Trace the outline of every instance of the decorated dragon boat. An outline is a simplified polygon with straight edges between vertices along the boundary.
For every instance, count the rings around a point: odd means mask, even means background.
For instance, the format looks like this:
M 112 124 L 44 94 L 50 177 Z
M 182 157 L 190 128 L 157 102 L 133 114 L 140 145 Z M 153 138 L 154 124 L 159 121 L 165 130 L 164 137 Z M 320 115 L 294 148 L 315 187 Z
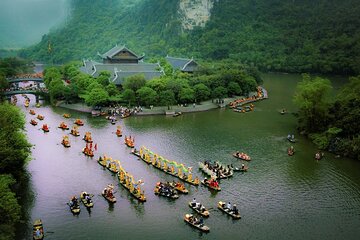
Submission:
M 134 181 L 134 177 L 129 173 L 124 170 L 120 164 L 119 165 L 118 178 L 121 185 L 130 192 L 132 196 L 139 200 L 139 201 L 144 202 L 146 201 L 144 190 L 141 189 L 141 185 L 144 183 L 142 182 L 144 181 L 140 180 L 136 182 Z
M 139 151 L 140 152 L 134 151 L 131 153 L 137 156 L 141 159 L 148 164 L 150 164 L 154 167 L 164 172 L 180 179 L 184 181 L 193 185 L 198 186 L 200 182 L 197 176 L 193 180 L 192 172 L 192 168 L 190 167 L 185 167 L 184 164 L 177 163 L 176 161 L 171 161 L 160 156 L 154 153 L 148 149 L 144 147 L 141 147 Z

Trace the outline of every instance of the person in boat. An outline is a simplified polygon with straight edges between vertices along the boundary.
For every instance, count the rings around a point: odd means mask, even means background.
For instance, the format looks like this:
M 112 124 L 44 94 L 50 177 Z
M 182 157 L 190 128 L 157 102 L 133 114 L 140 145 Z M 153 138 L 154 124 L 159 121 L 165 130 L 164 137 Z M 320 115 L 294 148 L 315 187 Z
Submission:
M 206 209 L 204 209 L 206 208 L 202 205 L 200 209 L 200 212 L 204 213 Z
M 232 210 L 232 212 L 236 215 L 238 215 L 238 210 L 236 206 L 236 204 L 234 204 Z
M 195 199 L 194 197 L 191 203 L 192 207 L 195 207 L 197 203 L 196 201 L 196 197 Z
M 241 169 L 245 169 L 245 165 L 246 164 L 242 163 Z
M 230 210 L 231 210 L 231 203 L 229 201 L 226 206 L 227 209 Z
M 203 206 L 201 203 L 198 203 L 196 207 L 197 210 L 198 208 L 199 212 Z
M 200 216 L 198 223 L 201 227 L 204 223 L 204 220 L 202 216 Z
M 208 184 L 208 181 L 206 177 L 204 179 L 204 183 L 207 184 Z
M 39 228 L 37 228 L 35 232 L 35 236 L 38 237 L 42 236 L 41 235 L 41 232 Z
M 77 196 L 73 196 L 70 202 L 70 206 L 73 207 L 78 205 L 78 201 L 76 197 Z

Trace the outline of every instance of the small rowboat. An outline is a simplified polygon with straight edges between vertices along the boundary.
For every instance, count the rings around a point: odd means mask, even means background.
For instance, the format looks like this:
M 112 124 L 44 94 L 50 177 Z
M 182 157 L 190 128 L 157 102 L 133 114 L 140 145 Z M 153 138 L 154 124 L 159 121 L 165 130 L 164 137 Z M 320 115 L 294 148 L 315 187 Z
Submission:
M 210 215 L 208 210 L 204 208 L 200 209 L 199 209 L 195 206 L 193 206 L 192 202 L 189 202 L 189 207 L 191 208 L 198 213 L 204 217 L 209 217 L 209 215 Z
M 69 202 L 68 204 L 72 213 L 75 214 L 79 214 L 80 212 L 80 205 L 79 204 L 71 205 Z
M 90 208 L 94 206 L 94 204 L 91 198 L 90 197 L 90 195 L 86 192 L 81 192 L 80 196 L 81 200 L 83 203 L 87 208 Z M 89 197 L 89 201 L 86 200 L 86 195 L 88 195 Z
M 30 110 L 29 111 L 29 112 L 31 115 L 35 115 L 36 114 L 34 110 L 32 109 Z
M 175 192 L 167 192 L 161 191 L 159 186 L 157 185 L 154 190 L 154 193 L 157 195 L 167 197 L 172 199 L 176 199 L 179 198 L 179 194 L 178 196 Z
M 209 232 L 210 230 L 210 228 L 208 226 L 195 222 L 194 217 L 192 214 L 186 214 L 184 217 L 184 221 L 191 225 L 192 226 L 204 232 Z
M 111 195 L 113 196 L 110 196 L 106 194 L 105 193 L 103 189 L 102 194 L 102 195 L 108 202 L 113 203 L 117 202 L 116 201 L 116 200 L 115 196 Z
M 86 151 L 86 148 L 83 148 L 82 151 L 86 156 L 93 157 L 94 155 L 93 151 L 89 149 L 89 150 Z
M 233 156 L 236 158 L 247 161 L 251 161 L 251 159 L 247 154 L 243 153 L 244 154 L 237 152 L 232 154 L 234 155 Z
M 287 151 L 287 152 L 289 156 L 293 156 L 295 152 L 295 151 L 289 148 Z
M 34 127 L 35 126 L 39 123 L 38 122 L 32 119 L 30 122 L 30 125 L 31 123 Z
M 35 240 L 39 240 L 44 239 L 44 233 L 42 221 L 39 219 L 38 219 L 34 221 L 33 228 L 33 239 Z
M 45 123 L 42 127 L 42 130 L 45 132 L 49 132 L 49 129 L 47 125 Z
M 79 126 L 83 126 L 84 124 L 82 120 L 78 119 L 76 119 L 74 123 L 78 125 Z
M 37 115 L 37 119 L 42 120 L 44 120 L 44 116 L 39 114 Z
M 35 106 L 37 107 L 35 108 L 40 108 L 41 106 L 40 102 L 39 104 L 38 102 Z
M 69 128 L 66 124 L 62 122 L 59 126 L 58 128 L 62 129 L 63 130 L 69 130 Z
M 182 115 L 182 112 L 175 112 L 173 115 L 173 117 L 176 117 Z
M 70 142 L 69 143 L 68 139 L 63 139 L 61 143 L 64 147 L 68 148 L 71 147 Z
M 201 182 L 201 183 L 209 188 L 217 191 L 221 191 L 221 190 L 220 186 L 216 187 L 217 186 L 211 186 L 209 183 L 209 179 L 206 183 L 203 179 Z
M 170 186 L 174 188 L 174 189 L 180 193 L 187 194 L 190 192 L 185 188 L 185 186 L 179 182 L 175 183 L 177 182 L 170 182 Z
M 232 217 L 232 218 L 237 219 L 241 219 L 240 213 L 239 212 L 236 214 L 231 210 L 227 208 L 225 208 L 225 204 L 227 203 L 220 201 L 219 200 L 218 207 L 218 208 L 224 212 Z
M 296 142 L 296 139 L 292 136 L 288 136 L 287 139 L 289 142 L 294 143 Z
M 75 129 L 71 129 L 70 134 L 74 136 L 80 136 L 80 133 Z
M 64 113 L 63 116 L 65 118 L 70 118 L 70 114 Z

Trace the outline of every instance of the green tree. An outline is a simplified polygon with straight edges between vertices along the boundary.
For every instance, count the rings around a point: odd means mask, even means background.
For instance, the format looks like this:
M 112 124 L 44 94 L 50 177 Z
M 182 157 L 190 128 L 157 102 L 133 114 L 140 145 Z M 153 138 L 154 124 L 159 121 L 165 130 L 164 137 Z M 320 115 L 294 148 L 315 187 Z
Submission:
M 109 84 L 109 80 L 111 76 L 111 73 L 108 71 L 102 71 L 98 74 L 100 75 L 96 78 L 96 81 L 100 84 L 105 87 Z
M 52 101 L 62 99 L 64 96 L 65 90 L 66 88 L 63 81 L 60 79 L 56 79 L 51 81 L 48 87 L 49 95 L 50 93 L 50 98 Z
M 329 80 L 318 77 L 312 78 L 308 75 L 304 73 L 302 81 L 298 83 L 294 97 L 294 102 L 299 108 L 299 120 L 300 128 L 304 130 L 309 133 L 318 132 L 324 131 L 327 125 L 326 122 L 328 118 L 329 98 L 330 91 L 332 87 Z
M 227 95 L 227 89 L 224 87 L 220 86 L 216 88 L 215 88 L 212 93 L 212 97 L 215 98 L 219 99 L 220 100 L 226 97 Z
M 196 84 L 193 88 L 195 96 L 195 101 L 200 101 L 207 100 L 211 94 L 211 92 L 209 88 L 204 84 L 202 83 Z
M 109 95 L 107 91 L 102 88 L 93 88 L 84 96 L 85 100 L 85 103 L 90 106 L 100 106 L 106 104 L 109 100 Z
M 192 103 L 194 101 L 195 95 L 194 90 L 189 87 L 185 87 L 180 90 L 179 95 L 178 97 L 180 102 L 183 103 Z
M 123 100 L 127 101 L 129 107 L 133 105 L 134 103 L 135 105 L 136 97 L 135 92 L 131 89 L 125 89 L 122 94 L 122 96 Z
M 168 110 L 170 110 L 170 106 L 176 103 L 175 96 L 175 95 L 172 91 L 168 90 L 167 90 L 160 92 L 159 96 L 160 104 L 160 105 L 169 107 L 168 108 Z
M 155 78 L 150 80 L 146 82 L 146 86 L 151 88 L 157 92 L 158 93 L 165 90 L 166 88 L 167 83 L 168 79 L 164 77 L 159 77 L 161 78 Z
M 120 93 L 117 87 L 114 83 L 110 83 L 105 87 L 107 88 L 105 88 L 109 95 L 110 96 L 114 96 L 120 94 Z
M 227 85 L 229 86 L 227 87 L 229 95 L 236 95 L 240 96 L 242 93 L 242 91 L 240 85 L 236 82 L 231 82 Z
M 14 239 L 15 235 L 15 223 L 19 222 L 21 214 L 21 208 L 18 202 L 15 194 L 11 191 L 10 187 L 17 182 L 9 175 L 0 175 L 0 211 L 1 215 L 0 222 L 0 239 L 9 240 Z
M 149 106 L 155 104 L 157 99 L 157 93 L 153 89 L 143 86 L 145 87 L 140 88 L 137 92 L 138 98 L 139 96 L 140 103 L 143 105 Z
M 61 80 L 62 78 L 62 76 L 59 68 L 57 67 L 49 67 L 44 70 L 44 82 L 49 88 L 50 83 L 55 80 Z
M 138 74 L 136 75 L 130 76 L 126 78 L 125 79 L 123 84 L 123 88 L 125 89 L 129 89 L 133 90 L 136 94 L 137 90 L 138 90 L 144 86 L 145 86 L 146 82 L 145 76 L 142 74 Z

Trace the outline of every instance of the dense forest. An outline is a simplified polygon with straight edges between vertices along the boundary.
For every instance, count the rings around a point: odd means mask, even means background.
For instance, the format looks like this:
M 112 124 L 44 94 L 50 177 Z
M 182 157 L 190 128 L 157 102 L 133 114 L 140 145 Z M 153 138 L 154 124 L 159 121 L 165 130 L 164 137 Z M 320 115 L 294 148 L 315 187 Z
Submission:
M 9 86 L 4 76 L 10 76 L 25 71 L 28 67 L 27 63 L 14 58 L 9 58 L 7 59 L 0 59 L 0 144 L 0 212 L 1 216 L 0 223 L 0 239 L 9 240 L 14 239 L 15 233 L 15 226 L 22 219 L 21 207 L 18 201 L 19 193 L 16 189 L 20 189 L 20 186 L 27 183 L 27 172 L 24 168 L 30 154 L 30 146 L 23 131 L 25 123 L 25 119 L 23 114 L 20 109 L 9 104 L 3 97 L 2 92 Z
M 335 97 L 332 97 L 331 92 L 332 86 L 329 80 L 319 77 L 312 78 L 310 75 L 304 73 L 302 81 L 298 83 L 297 89 L 294 98 L 294 102 L 299 108 L 298 116 L 299 124 L 299 130 L 304 134 L 308 135 L 318 147 L 320 149 L 325 149 L 338 154 L 351 157 L 360 161 L 360 127 L 359 123 L 360 117 L 360 76 L 356 77 L 351 77 L 349 82 L 343 86 Z
M 21 56 L 58 63 L 85 58 L 95 58 L 97 52 L 105 52 L 117 43 L 126 45 L 137 52 L 144 52 L 148 56 L 164 56 L 169 55 L 194 57 L 205 61 L 209 60 L 231 59 L 256 66 L 263 71 L 308 72 L 335 73 L 351 75 L 360 73 L 360 6 L 356 0 L 346 0 L 340 1 L 326 0 L 229 0 L 211 1 L 214 5 L 211 11 L 211 16 L 205 27 L 196 27 L 192 30 L 182 30 L 179 9 L 179 0 L 139 0 L 135 1 L 123 0 L 98 0 L 90 2 L 83 0 L 71 0 L 71 16 L 64 28 L 52 31 L 43 37 L 40 43 L 21 52 Z

